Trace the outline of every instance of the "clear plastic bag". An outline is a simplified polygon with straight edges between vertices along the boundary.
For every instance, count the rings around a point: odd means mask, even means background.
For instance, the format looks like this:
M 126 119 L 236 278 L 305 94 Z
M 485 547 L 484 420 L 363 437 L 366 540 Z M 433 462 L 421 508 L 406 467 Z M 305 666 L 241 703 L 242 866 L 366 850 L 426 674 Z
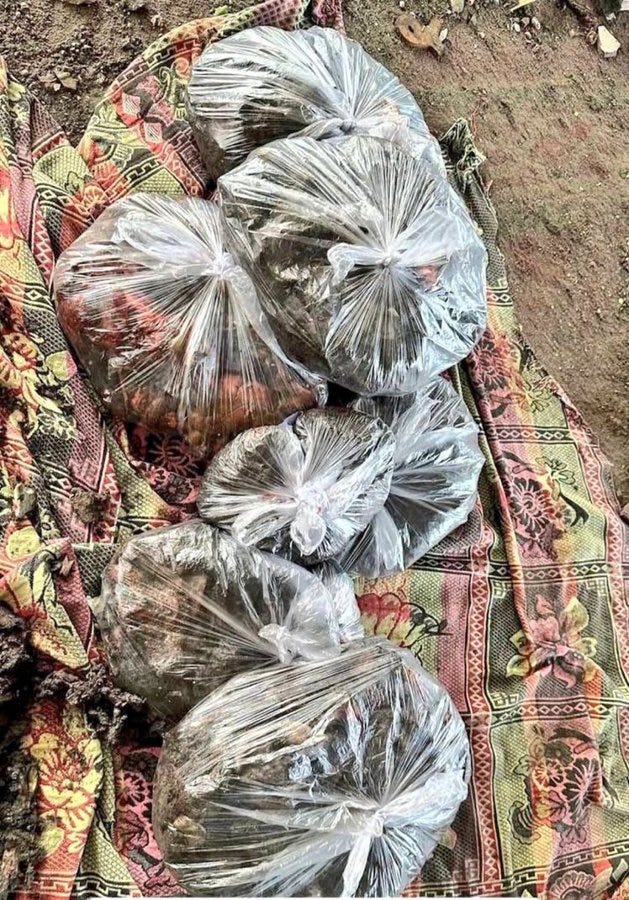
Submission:
M 225 248 L 223 220 L 217 205 L 194 198 L 177 199 L 141 193 L 111 205 L 75 243 L 59 257 L 55 274 L 55 287 L 60 321 L 101 396 L 120 418 L 143 423 L 155 432 L 179 431 L 199 455 L 209 454 L 233 435 L 250 426 L 278 422 L 294 411 L 315 405 L 324 389 L 285 361 L 260 307 L 253 282 Z
M 411 565 L 467 519 L 475 503 L 478 480 L 484 461 L 478 442 L 478 429 L 463 400 L 446 380 L 439 378 L 415 395 L 397 398 L 360 398 L 352 404 L 353 408 L 380 417 L 389 424 L 396 438 L 395 463 L 390 492 L 384 507 L 339 558 L 344 569 L 369 578 L 401 571 Z
M 198 509 L 202 519 L 229 530 L 241 543 L 258 546 L 312 564 L 335 556 L 360 532 L 383 505 L 389 490 L 394 455 L 394 438 L 389 428 L 381 420 L 345 409 L 322 409 L 299 414 L 292 423 L 249 430 L 237 437 L 212 459 L 204 476 L 198 500 Z
M 158 766 L 154 788 L 153 827 L 165 860 L 185 889 L 197 896 L 399 896 L 430 855 L 468 793 L 469 749 L 464 726 L 445 688 L 426 673 L 412 655 L 381 639 L 348 644 L 337 659 L 286 667 L 277 666 L 236 677 L 202 702 L 167 736 Z
M 105 571 L 101 596 L 94 609 L 117 684 L 145 697 L 154 712 L 174 721 L 210 692 L 236 674 L 273 661 L 289 662 L 295 658 L 316 659 L 339 654 L 339 626 L 332 597 L 318 578 L 290 561 L 239 545 L 232 537 L 202 522 L 190 521 L 132 537 Z
M 339 627 L 341 642 L 346 642 L 363 639 L 365 635 L 352 578 L 333 560 L 328 560 L 312 568 L 312 572 L 319 578 L 332 596 L 336 617 Z
M 354 133 L 365 133 L 395 141 L 435 166 L 438 171 L 445 172 L 438 144 L 428 130 L 419 107 L 410 93 L 392 73 L 366 53 L 360 44 L 347 38 L 335 30 L 318 27 L 293 32 L 262 26 L 246 30 L 209 45 L 193 67 L 187 90 L 188 114 L 209 174 L 215 179 L 244 160 L 251 151 L 271 141 L 295 134 L 321 139 L 331 139 Z
M 301 138 L 279 141 L 255 151 L 244 164 L 219 179 L 219 191 L 238 257 L 257 282 L 261 302 L 285 354 L 310 370 L 360 394 L 400 394 L 412 392 L 468 354 L 483 333 L 486 317 L 485 282 L 486 252 L 464 205 L 449 184 L 423 163 L 386 140 L 360 136 L 333 143 Z

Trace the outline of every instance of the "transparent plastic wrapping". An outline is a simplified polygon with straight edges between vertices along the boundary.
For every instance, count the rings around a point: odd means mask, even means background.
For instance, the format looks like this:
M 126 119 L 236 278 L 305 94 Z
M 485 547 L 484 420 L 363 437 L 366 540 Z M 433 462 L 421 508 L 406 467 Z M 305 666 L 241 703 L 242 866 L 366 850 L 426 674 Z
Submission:
M 374 639 L 347 645 L 337 659 L 286 667 L 276 666 L 234 678 L 195 708 L 167 737 L 155 775 L 153 828 L 167 864 L 185 889 L 195 896 L 399 896 L 430 855 L 466 796 L 469 773 L 469 748 L 464 726 L 445 689 L 422 669 L 415 657 L 384 640 Z
M 262 26 L 249 29 L 209 45 L 193 67 L 187 90 L 188 114 L 209 174 L 215 179 L 244 160 L 251 151 L 271 141 L 297 134 L 318 139 L 332 139 L 355 133 L 365 133 L 397 142 L 446 173 L 438 144 L 429 132 L 419 107 L 410 93 L 393 74 L 367 54 L 361 45 L 334 30 L 319 27 L 293 32 Z
M 253 282 L 225 247 L 223 220 L 217 205 L 194 198 L 177 199 L 140 193 L 114 203 L 59 259 L 54 277 L 59 319 L 97 390 L 115 414 L 124 419 L 142 423 L 155 432 L 180 431 L 199 456 L 213 452 L 235 433 L 253 425 L 276 423 L 294 411 L 315 405 L 324 388 L 286 363 L 261 310 Z
M 401 394 L 411 392 L 467 355 L 481 336 L 486 322 L 485 277 L 486 251 L 463 204 L 451 186 L 426 164 L 387 141 L 360 136 L 333 143 L 301 138 L 279 141 L 253 152 L 246 162 L 219 180 L 219 191 L 237 255 L 256 281 L 260 300 L 284 353 L 310 370 L 360 394 Z
M 350 641 L 363 639 L 365 635 L 352 578 L 333 560 L 328 560 L 312 568 L 312 572 L 319 578 L 332 596 L 336 619 L 339 627 L 341 641 L 345 643 Z
M 478 442 L 478 429 L 463 400 L 446 380 L 439 378 L 415 395 L 397 398 L 359 398 L 352 406 L 358 410 L 381 417 L 391 428 L 396 438 L 395 463 L 390 492 L 384 507 L 340 557 L 339 561 L 346 570 L 369 578 L 400 571 L 410 566 L 458 526 L 466 521 L 475 503 L 478 480 L 484 461 Z
M 289 662 L 295 658 L 316 659 L 339 653 L 339 629 L 332 597 L 318 578 L 290 561 L 239 545 L 231 536 L 195 520 L 141 534 L 127 541 L 104 573 L 101 598 L 94 609 L 117 684 L 145 697 L 153 711 L 170 720 L 176 720 L 209 693 L 235 674 L 275 661 Z
M 311 564 L 336 556 L 382 507 L 388 494 L 393 464 L 394 438 L 389 428 L 379 419 L 346 409 L 328 409 L 300 413 L 291 423 L 249 430 L 235 438 L 212 459 L 204 476 L 198 500 L 198 509 L 202 519 L 229 530 L 242 543 L 261 547 Z

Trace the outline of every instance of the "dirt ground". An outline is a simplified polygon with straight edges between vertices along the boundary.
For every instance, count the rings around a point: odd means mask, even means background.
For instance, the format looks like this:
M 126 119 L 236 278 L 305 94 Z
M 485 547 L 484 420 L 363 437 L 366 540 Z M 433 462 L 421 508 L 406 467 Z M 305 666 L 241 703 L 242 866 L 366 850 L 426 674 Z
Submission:
M 348 32 L 398 75 L 416 96 L 433 131 L 439 134 L 460 115 L 470 119 L 479 145 L 488 158 L 486 178 L 494 180 L 491 191 L 501 225 L 501 240 L 523 331 L 543 362 L 585 414 L 615 466 L 616 481 L 623 502 L 629 502 L 629 104 L 629 12 L 609 25 L 624 46 L 616 60 L 602 60 L 586 39 L 587 28 L 569 10 L 541 0 L 510 16 L 509 10 L 517 0 L 468 0 L 462 15 L 450 15 L 449 0 L 401 0 L 425 22 L 434 14 L 443 14 L 448 33 L 446 52 L 441 59 L 403 45 L 393 27 L 400 10 L 398 0 L 346 0 L 344 7 Z M 103 0 L 79 6 L 64 0 L 0 0 L 0 49 L 13 72 L 42 98 L 75 141 L 80 136 L 92 107 L 105 87 L 146 43 L 180 22 L 207 14 L 215 7 L 200 0 Z M 247 0 L 231 0 L 229 8 L 246 5 Z M 535 15 L 542 28 L 521 19 Z

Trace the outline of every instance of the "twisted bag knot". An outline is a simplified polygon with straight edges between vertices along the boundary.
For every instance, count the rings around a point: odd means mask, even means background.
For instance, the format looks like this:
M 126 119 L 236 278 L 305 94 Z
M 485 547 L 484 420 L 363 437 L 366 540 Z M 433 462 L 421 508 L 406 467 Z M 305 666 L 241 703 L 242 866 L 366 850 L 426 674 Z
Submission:
M 298 652 L 298 648 L 295 646 L 296 642 L 295 635 L 285 626 L 277 623 L 272 623 L 266 625 L 259 629 L 258 633 L 259 637 L 271 644 L 275 647 L 279 661 L 284 664 L 289 664 Z
M 383 250 L 381 258 L 379 261 L 380 265 L 387 268 L 394 265 L 400 261 L 401 257 L 401 253 L 391 250 Z
M 357 834 L 366 838 L 372 839 L 382 837 L 385 825 L 385 816 L 382 809 L 376 807 L 371 809 L 364 809 L 352 810 L 351 814 L 352 826 L 350 830 L 352 834 Z
M 350 116 L 341 120 L 339 127 L 342 132 L 346 133 L 350 133 L 354 131 L 358 126 L 358 122 L 354 116 Z
M 308 555 L 314 552 L 320 545 L 324 539 L 327 531 L 326 514 L 329 507 L 329 500 L 324 490 L 309 482 L 298 487 L 294 494 L 296 506 L 295 516 L 290 528 L 291 538 L 302 553 Z
M 219 255 L 215 256 L 207 268 L 207 275 L 213 277 L 224 280 L 231 278 L 234 274 L 237 268 L 236 263 L 231 253 L 225 251 Z

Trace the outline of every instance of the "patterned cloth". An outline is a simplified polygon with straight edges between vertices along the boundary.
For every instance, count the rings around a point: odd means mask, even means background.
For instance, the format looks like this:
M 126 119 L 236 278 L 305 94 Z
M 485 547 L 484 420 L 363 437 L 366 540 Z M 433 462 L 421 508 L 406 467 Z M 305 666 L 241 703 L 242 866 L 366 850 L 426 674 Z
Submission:
M 514 894 L 565 900 L 629 895 L 629 616 L 623 588 L 623 564 L 629 544 L 607 464 L 595 438 L 557 384 L 541 368 L 519 332 L 496 239 L 497 223 L 477 172 L 481 159 L 462 121 L 442 139 L 452 177 L 482 229 L 489 253 L 489 326 L 480 346 L 452 377 L 481 427 L 486 462 L 478 503 L 468 522 L 404 575 L 359 586 L 366 628 L 411 648 L 450 690 L 469 730 L 474 764 L 470 795 L 449 833 L 410 890 L 411 895 Z M 200 195 L 205 187 L 201 165 L 182 107 L 182 90 L 192 62 L 207 42 L 248 25 L 265 22 L 292 29 L 304 21 L 306 0 L 271 0 L 247 11 L 189 23 L 155 42 L 111 85 L 76 150 L 44 110 L 0 65 L 0 321 L 0 596 L 28 625 L 31 645 L 41 663 L 86 678 L 100 658 L 86 597 L 99 591 L 99 576 L 115 546 L 137 530 L 178 521 L 191 513 L 200 473 L 176 440 L 154 438 L 102 416 L 59 328 L 49 293 L 54 259 L 111 201 L 137 190 Z M 84 705 L 57 698 L 34 701 L 25 712 L 24 746 L 34 764 L 33 792 L 42 828 L 42 852 L 33 886 L 23 888 L 20 898 L 175 896 L 180 890 L 163 865 L 150 828 L 151 780 L 159 750 L 153 744 L 108 746 L 91 729 Z M 341 27 L 338 0 L 325 0 L 310 11 L 315 22 Z

